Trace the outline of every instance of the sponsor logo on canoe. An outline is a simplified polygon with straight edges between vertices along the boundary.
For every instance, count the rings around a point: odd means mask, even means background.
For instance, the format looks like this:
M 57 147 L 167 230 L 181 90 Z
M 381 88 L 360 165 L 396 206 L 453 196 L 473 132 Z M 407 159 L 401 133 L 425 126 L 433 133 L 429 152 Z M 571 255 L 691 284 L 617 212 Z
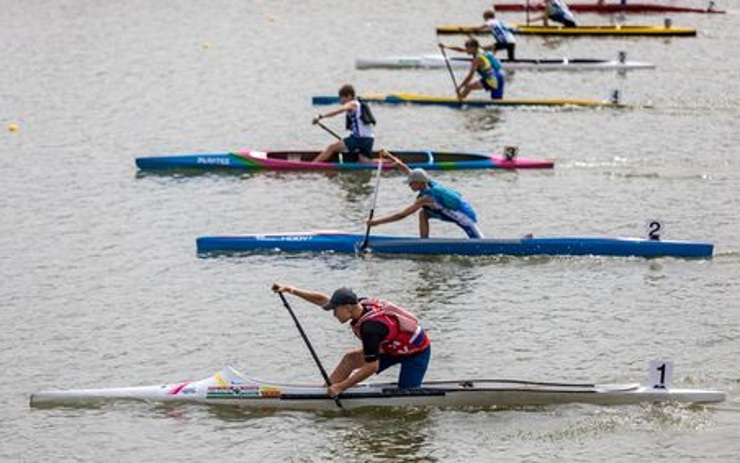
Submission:
M 197 157 L 196 162 L 197 164 L 212 165 L 230 165 L 230 159 L 226 157 Z
M 270 241 L 274 240 L 283 241 L 309 241 L 313 239 L 313 236 L 307 235 L 278 236 L 268 235 L 255 235 L 254 238 L 256 240 L 270 240 Z
M 183 391 L 189 384 L 190 383 L 186 382 L 175 386 L 169 391 L 169 394 L 174 395 L 176 395 L 182 393 Z
M 226 399 L 256 397 L 260 395 L 259 386 L 253 385 L 247 385 L 239 386 L 233 385 L 235 386 L 212 386 L 208 388 L 206 395 L 206 399 Z
M 259 389 L 259 393 L 261 397 L 280 397 L 281 395 L 281 389 L 276 387 L 270 386 L 261 386 Z

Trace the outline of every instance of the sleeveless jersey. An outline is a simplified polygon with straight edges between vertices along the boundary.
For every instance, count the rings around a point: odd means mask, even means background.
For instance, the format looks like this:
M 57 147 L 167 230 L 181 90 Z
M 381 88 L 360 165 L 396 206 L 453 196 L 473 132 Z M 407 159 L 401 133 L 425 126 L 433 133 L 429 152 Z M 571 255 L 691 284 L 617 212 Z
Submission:
M 378 299 L 362 298 L 359 302 L 366 311 L 352 326 L 354 334 L 360 339 L 362 323 L 371 320 L 385 324 L 389 331 L 385 339 L 380 344 L 381 353 L 393 356 L 406 356 L 418 353 L 426 349 L 431 342 L 425 331 L 419 325 L 415 316 L 389 302 Z
M 353 112 L 346 112 L 346 129 L 351 131 L 351 136 L 356 137 L 374 138 L 373 126 L 362 121 L 361 113 L 362 109 L 359 101 L 353 99 L 352 103 L 355 108 Z
M 516 43 L 516 39 L 507 24 L 495 18 L 494 18 L 487 21 L 486 24 L 488 27 L 496 42 L 500 44 L 511 44 Z

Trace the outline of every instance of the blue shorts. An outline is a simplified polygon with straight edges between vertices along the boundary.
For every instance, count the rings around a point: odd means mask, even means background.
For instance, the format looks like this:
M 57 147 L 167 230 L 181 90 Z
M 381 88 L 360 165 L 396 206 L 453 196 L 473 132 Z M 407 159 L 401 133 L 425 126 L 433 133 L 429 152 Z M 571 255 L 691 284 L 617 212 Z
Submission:
M 498 88 L 493 88 L 483 79 L 480 81 L 484 89 L 489 91 L 492 99 L 502 99 L 504 92 L 504 79 L 503 75 L 499 72 L 495 72 L 494 76 L 496 79 L 498 84 Z
M 424 210 L 430 218 L 438 219 L 447 222 L 455 223 L 457 225 L 464 231 L 469 238 L 483 238 L 483 235 L 477 225 L 477 217 L 475 211 L 470 207 L 465 207 L 457 211 L 451 211 L 447 213 L 429 208 L 425 208 Z
M 346 148 L 349 153 L 353 153 L 357 152 L 362 155 L 368 158 L 372 158 L 372 152 L 374 141 L 374 137 L 357 137 L 351 136 L 343 139 L 343 142 Z
M 379 354 L 379 365 L 378 374 L 391 366 L 400 363 L 401 369 L 399 374 L 398 385 L 399 389 L 407 389 L 420 387 L 428 366 L 431 354 L 431 345 L 423 351 L 410 356 L 391 356 L 383 354 Z

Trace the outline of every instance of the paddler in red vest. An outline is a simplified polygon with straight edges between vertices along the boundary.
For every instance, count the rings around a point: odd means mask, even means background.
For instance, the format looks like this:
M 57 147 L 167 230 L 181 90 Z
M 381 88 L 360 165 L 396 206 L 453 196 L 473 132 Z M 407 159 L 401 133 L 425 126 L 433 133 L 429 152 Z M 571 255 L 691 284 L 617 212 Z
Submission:
M 362 342 L 362 346 L 347 352 L 331 374 L 328 394 L 333 397 L 393 365 L 400 364 L 398 383 L 399 389 L 407 389 L 420 387 L 427 369 L 431 353 L 430 339 L 426 333 L 419 325 L 415 316 L 391 303 L 380 299 L 359 297 L 349 288 L 343 287 L 336 290 L 330 297 L 323 293 L 275 283 L 272 288 L 275 292 L 292 294 L 332 312 L 341 324 L 349 323 L 354 333 Z

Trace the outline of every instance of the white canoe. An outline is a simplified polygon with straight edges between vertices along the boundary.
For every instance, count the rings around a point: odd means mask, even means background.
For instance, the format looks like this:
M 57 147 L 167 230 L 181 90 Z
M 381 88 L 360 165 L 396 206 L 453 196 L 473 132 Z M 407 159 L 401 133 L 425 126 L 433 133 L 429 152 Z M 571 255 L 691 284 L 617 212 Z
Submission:
M 619 71 L 649 69 L 655 69 L 655 64 L 645 62 L 629 61 L 621 58 L 625 55 L 621 55 L 618 59 L 613 60 L 591 59 L 571 59 L 567 58 L 549 59 L 522 59 L 511 61 L 505 59 L 501 60 L 504 70 L 510 70 L 563 71 L 604 70 L 615 70 Z M 443 55 L 424 55 L 422 56 L 398 56 L 383 58 L 357 58 L 355 64 L 356 69 L 436 69 L 447 68 Z M 461 69 L 469 69 L 471 57 L 452 57 L 449 59 L 451 67 Z
M 493 407 L 538 406 L 578 403 L 602 405 L 620 405 L 656 402 L 709 403 L 725 400 L 725 393 L 720 391 L 641 386 L 637 384 L 604 385 L 553 383 L 493 379 L 485 380 L 437 381 L 424 383 L 422 388 L 402 391 L 397 389 L 395 383 L 362 384 L 346 391 L 339 396 L 343 408 L 428 406 L 433 407 Z M 150 402 L 196 403 L 272 409 L 335 410 L 339 407 L 326 393 L 325 387 L 314 385 L 292 385 L 263 381 L 248 377 L 228 366 L 221 371 L 203 380 L 181 382 L 167 385 L 38 392 L 31 396 L 30 405 L 37 407 L 64 405 L 91 405 L 114 401 L 130 400 Z

